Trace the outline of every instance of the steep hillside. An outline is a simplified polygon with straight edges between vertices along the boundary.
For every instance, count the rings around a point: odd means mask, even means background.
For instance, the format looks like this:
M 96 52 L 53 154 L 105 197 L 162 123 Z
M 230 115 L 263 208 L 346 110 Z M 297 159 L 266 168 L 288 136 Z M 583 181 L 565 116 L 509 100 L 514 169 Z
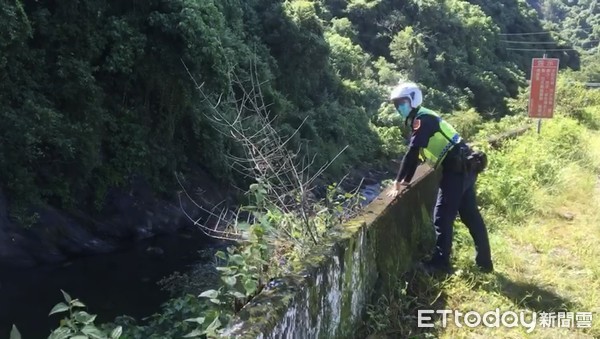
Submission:
M 576 1 L 550 0 L 529 0 L 529 3 L 536 7 L 541 18 L 549 23 L 549 27 L 558 31 L 564 38 L 569 40 L 573 45 L 580 48 L 588 53 L 596 53 L 598 48 L 600 39 L 600 5 L 597 0 L 580 0 Z
M 237 145 L 215 130 L 206 115 L 211 109 L 197 92 L 191 74 L 211 97 L 229 93 L 228 99 L 239 100 L 253 73 L 262 83 L 262 93 L 279 129 L 289 134 L 306 121 L 289 146 L 308 145 L 310 152 L 317 155 L 315 164 L 323 164 L 348 144 L 348 150 L 330 169 L 329 174 L 342 175 L 355 163 L 369 163 L 398 154 L 399 130 L 391 130 L 395 114 L 382 105 L 389 89 L 401 76 L 424 84 L 429 106 L 447 112 L 474 107 L 487 116 L 501 116 L 507 112 L 504 97 L 515 96 L 529 67 L 530 54 L 507 52 L 500 33 L 541 30 L 541 24 L 523 0 L 505 0 L 498 2 L 451 0 L 438 1 L 344 0 L 296 1 L 266 0 L 109 2 L 89 0 L 75 2 L 12 0 L 0 4 L 0 75 L 0 167 L 1 187 L 8 199 L 13 221 L 33 225 L 31 204 L 49 204 L 63 210 L 81 210 L 101 216 L 108 192 L 113 187 L 128 187 L 134 179 L 141 179 L 157 192 L 170 193 L 177 188 L 173 172 L 191 173 L 194 168 L 203 168 L 224 183 L 246 184 L 233 170 L 225 154 L 237 151 Z M 577 67 L 577 55 L 563 54 L 563 66 Z M 234 114 L 234 106 L 221 105 L 226 114 Z M 234 75 L 245 85 L 233 84 Z M 252 110 L 241 110 L 251 116 Z
M 581 67 L 583 71 L 579 77 L 581 81 L 600 82 L 600 34 L 600 4 L 595 0 L 566 1 L 556 0 L 530 0 L 529 2 L 537 9 L 539 17 L 543 20 L 545 29 L 554 32 L 553 36 L 560 36 L 560 39 L 567 41 L 582 54 Z

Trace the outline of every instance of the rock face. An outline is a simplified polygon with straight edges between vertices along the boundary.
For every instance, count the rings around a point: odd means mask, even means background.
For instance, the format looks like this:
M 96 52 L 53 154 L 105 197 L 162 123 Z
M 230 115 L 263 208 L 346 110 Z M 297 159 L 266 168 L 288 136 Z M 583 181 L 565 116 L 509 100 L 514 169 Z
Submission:
M 193 176 L 188 176 L 185 185 L 186 192 L 192 197 L 193 201 L 184 193 L 175 191 L 166 199 L 157 198 L 149 184 L 140 180 L 134 181 L 128 188 L 112 189 L 107 192 L 103 209 L 96 215 L 87 214 L 81 211 L 64 211 L 51 206 L 44 206 L 36 210 L 39 217 L 39 222 L 28 229 L 13 224 L 8 217 L 7 198 L 0 188 L 0 269 L 4 267 L 27 267 L 60 262 L 73 257 L 112 252 L 133 242 L 157 235 L 176 232 L 184 227 L 193 227 L 193 223 L 190 219 L 203 221 L 207 219 L 207 213 L 204 209 L 210 210 L 212 206 L 219 204 L 219 208 L 231 206 L 234 200 L 230 188 L 217 184 L 217 181 L 200 168 L 193 168 Z M 371 192 L 375 186 L 379 186 L 376 179 L 361 181 L 360 177 L 376 178 L 378 173 L 357 172 L 354 179 L 346 182 L 346 189 L 354 190 L 360 185 L 375 184 L 370 188 L 369 199 L 374 198 L 378 192 Z M 160 255 L 156 248 L 148 251 Z M 325 194 L 325 182 L 321 194 Z
M 113 251 L 132 242 L 161 234 L 173 233 L 184 227 L 192 227 L 193 223 L 187 215 L 193 219 L 203 218 L 205 214 L 195 203 L 205 208 L 221 201 L 231 201 L 225 189 L 217 185 L 206 173 L 199 171 L 186 189 L 188 193 L 194 191 L 199 187 L 206 193 L 201 196 L 194 196 L 198 201 L 192 201 L 183 194 L 179 196 L 176 192 L 168 199 L 158 199 L 148 185 L 143 182 L 136 182 L 126 189 L 114 189 L 108 192 L 105 205 L 99 216 L 91 216 L 80 211 L 63 211 L 50 206 L 45 206 L 36 210 L 39 216 L 38 223 L 27 229 L 16 225 L 8 218 L 7 198 L 0 189 L 0 267 L 28 267 L 44 264 L 60 262 L 70 257 L 106 253 Z

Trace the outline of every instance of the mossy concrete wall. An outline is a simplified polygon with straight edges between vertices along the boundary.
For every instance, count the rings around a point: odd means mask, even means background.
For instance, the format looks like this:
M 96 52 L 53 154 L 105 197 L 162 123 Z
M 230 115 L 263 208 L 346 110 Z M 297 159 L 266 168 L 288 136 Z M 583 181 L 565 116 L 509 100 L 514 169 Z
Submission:
M 328 240 L 315 249 L 300 268 L 298 274 L 282 277 L 268 286 L 241 310 L 224 333 L 225 338 L 297 338 L 301 339 L 316 338 L 355 338 L 368 304 L 378 296 L 395 288 L 401 277 L 415 261 L 432 249 L 435 235 L 431 219 L 440 177 L 440 172 L 433 172 L 425 165 L 418 168 L 411 186 L 393 200 L 383 193 L 369 205 L 361 216 L 337 228 Z M 531 129 L 529 125 L 487 140 L 492 147 L 499 147 L 502 141 L 521 135 Z
M 393 200 L 383 193 L 369 205 L 361 216 L 339 226 L 330 237 L 307 257 L 297 274 L 286 276 L 274 281 L 241 310 L 223 335 L 229 338 L 354 338 L 364 316 L 367 305 L 374 298 L 391 288 L 415 261 L 432 248 L 435 238 L 431 218 L 439 180 L 439 173 L 430 171 L 424 166 L 420 166 L 411 186 Z

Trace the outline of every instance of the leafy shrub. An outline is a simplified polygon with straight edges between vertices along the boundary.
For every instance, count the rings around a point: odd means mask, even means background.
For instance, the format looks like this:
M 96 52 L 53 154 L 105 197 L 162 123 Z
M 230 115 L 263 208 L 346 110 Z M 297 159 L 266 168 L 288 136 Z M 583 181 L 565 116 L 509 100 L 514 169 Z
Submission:
M 567 117 L 556 116 L 555 118 L 544 123 L 541 135 L 537 134 L 535 130 L 531 130 L 521 137 L 512 140 L 506 141 L 500 150 L 490 150 L 488 145 L 483 147 L 489 154 L 489 167 L 481 176 L 478 183 L 480 202 L 489 213 L 503 218 L 507 222 L 517 224 L 527 217 L 534 209 L 532 196 L 536 189 L 543 187 L 551 190 L 556 183 L 561 169 L 571 162 L 587 162 L 584 127 L 575 120 Z
M 122 326 L 111 327 L 112 329 L 108 331 L 107 326 L 97 327 L 94 323 L 96 315 L 87 313 L 86 311 L 80 310 L 86 306 L 77 299 L 72 299 L 69 294 L 61 290 L 64 298 L 64 302 L 60 302 L 53 307 L 49 314 L 50 315 L 68 312 L 68 316 L 62 319 L 59 327 L 53 331 L 47 339 L 65 339 L 69 338 L 88 339 L 120 339 L 123 332 Z M 11 339 L 13 339 L 11 333 Z
M 462 137 L 464 139 L 468 141 L 472 139 L 476 134 L 481 127 L 483 121 L 483 117 L 474 109 L 470 109 L 465 111 L 460 111 L 450 114 L 446 114 L 442 115 L 457 131 Z
M 396 158 L 407 150 L 405 139 L 402 132 L 400 128 L 396 126 L 390 127 L 376 127 L 376 130 L 382 143 L 381 153 L 387 158 Z

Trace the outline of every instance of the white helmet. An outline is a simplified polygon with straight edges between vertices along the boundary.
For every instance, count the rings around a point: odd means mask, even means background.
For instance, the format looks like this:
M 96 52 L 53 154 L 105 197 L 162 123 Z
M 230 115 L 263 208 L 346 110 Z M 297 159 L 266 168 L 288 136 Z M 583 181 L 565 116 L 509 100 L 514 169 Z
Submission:
M 398 99 L 403 98 L 409 98 L 412 108 L 416 108 L 422 104 L 422 93 L 417 84 L 410 82 L 403 82 L 396 86 L 392 91 L 390 95 L 390 100 Z

